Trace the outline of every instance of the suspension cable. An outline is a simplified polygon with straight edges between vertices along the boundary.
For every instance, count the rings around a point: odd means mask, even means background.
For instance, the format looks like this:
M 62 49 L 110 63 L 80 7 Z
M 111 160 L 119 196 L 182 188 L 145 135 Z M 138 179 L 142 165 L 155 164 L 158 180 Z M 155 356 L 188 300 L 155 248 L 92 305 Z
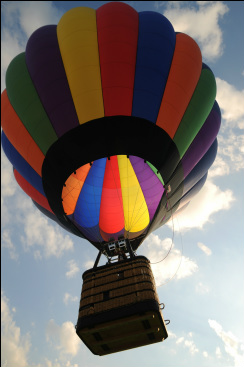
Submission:
M 170 203 L 170 199 L 168 198 L 168 194 L 166 189 L 166 194 L 167 200 L 166 204 L 168 204 L 169 202 L 171 215 L 172 225 L 172 236 L 171 243 L 170 247 L 168 251 L 164 257 L 164 258 L 156 262 L 151 262 L 150 260 L 150 264 L 155 265 L 159 263 L 164 261 L 167 258 L 171 251 L 173 246 L 174 237 L 175 231 L 174 224 L 174 220 L 172 208 Z
M 181 254 L 180 261 L 176 270 L 174 274 L 166 281 L 157 286 L 157 288 L 167 284 L 168 283 L 175 277 L 181 265 L 183 257 L 183 242 L 181 233 L 180 228 L 179 222 L 177 218 L 178 228 L 179 226 L 179 232 L 181 240 Z

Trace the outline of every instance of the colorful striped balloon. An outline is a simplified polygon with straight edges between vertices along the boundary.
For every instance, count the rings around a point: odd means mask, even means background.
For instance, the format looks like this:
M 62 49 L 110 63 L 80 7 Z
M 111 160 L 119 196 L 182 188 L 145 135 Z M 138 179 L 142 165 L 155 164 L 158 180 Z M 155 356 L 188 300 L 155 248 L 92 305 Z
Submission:
M 202 61 L 200 49 L 194 40 L 185 34 L 175 32 L 172 25 L 163 15 L 156 12 L 137 12 L 125 3 L 114 2 L 101 6 L 98 10 L 82 7 L 75 8 L 65 13 L 57 25 L 45 26 L 35 31 L 28 41 L 26 51 L 12 60 L 6 73 L 6 89 L 2 94 L 2 146 L 14 169 L 15 178 L 22 189 L 31 197 L 38 209 L 72 233 L 87 239 L 98 249 L 112 238 L 117 239 L 121 236 L 131 239 L 133 249 L 137 248 L 147 235 L 167 222 L 172 214 L 184 207 L 203 185 L 217 152 L 217 136 L 221 119 L 220 111 L 216 100 L 216 82 L 212 71 Z

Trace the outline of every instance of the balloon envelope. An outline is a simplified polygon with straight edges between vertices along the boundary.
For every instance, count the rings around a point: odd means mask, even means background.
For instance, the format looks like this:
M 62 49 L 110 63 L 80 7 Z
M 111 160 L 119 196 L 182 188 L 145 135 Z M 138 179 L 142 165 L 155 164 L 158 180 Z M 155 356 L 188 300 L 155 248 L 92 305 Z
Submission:
M 41 211 L 72 233 L 87 239 L 98 248 L 112 238 L 117 239 L 122 236 L 130 239 L 135 250 L 147 235 L 162 225 L 200 190 L 206 180 L 208 170 L 215 158 L 217 151 L 217 136 L 221 119 L 219 107 L 216 101 L 216 83 L 212 71 L 202 61 L 200 49 L 194 40 L 185 34 L 175 32 L 170 22 L 161 14 L 154 12 L 137 12 L 127 4 L 115 2 L 104 5 L 97 10 L 81 7 L 72 9 L 63 15 L 57 26 L 52 25 L 43 27 L 35 31 L 28 41 L 26 51 L 11 61 L 6 74 L 6 89 L 2 94 L 2 147 L 13 166 L 16 180 Z

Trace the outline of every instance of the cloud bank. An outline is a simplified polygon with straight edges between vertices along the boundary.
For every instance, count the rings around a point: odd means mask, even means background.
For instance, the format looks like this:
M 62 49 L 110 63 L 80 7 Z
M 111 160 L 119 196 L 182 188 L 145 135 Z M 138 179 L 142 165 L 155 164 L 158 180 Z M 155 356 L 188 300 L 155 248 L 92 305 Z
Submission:
M 16 249 L 15 245 L 13 243 L 12 238 L 11 240 L 10 230 L 3 230 L 3 231 L 1 234 L 1 248 L 5 248 L 8 250 L 10 258 L 13 260 L 17 260 L 19 256 Z
M 222 117 L 222 122 L 219 135 L 218 136 L 218 154 L 214 163 L 209 172 L 209 177 L 224 176 L 236 172 L 238 172 L 244 169 L 244 132 L 243 134 L 244 126 L 244 89 L 240 91 L 226 81 L 216 77 L 217 87 L 217 100 L 221 109 Z
M 76 296 L 72 296 L 71 294 L 67 293 L 65 293 L 63 300 L 64 304 L 67 306 L 69 303 L 78 301 L 78 297 Z
M 142 250 L 144 254 L 152 263 L 151 267 L 155 278 L 156 285 L 159 286 L 170 280 L 173 277 L 178 280 L 192 275 L 192 274 L 198 270 L 198 267 L 195 261 L 190 259 L 182 254 L 181 250 L 175 248 L 172 244 L 172 240 L 168 238 L 161 240 L 158 235 L 150 234 L 148 238 L 144 241 Z M 164 260 L 160 262 L 160 260 Z
M 197 1 L 195 6 L 185 6 L 185 2 L 177 1 L 171 1 L 167 3 L 167 8 L 164 14 L 170 21 L 173 24 L 175 31 L 186 33 L 196 40 L 200 47 L 202 52 L 203 58 L 209 61 L 214 61 L 222 55 L 224 47 L 223 39 L 223 35 L 219 22 L 228 11 L 228 7 L 221 1 L 216 2 L 210 1 Z
M 69 279 L 75 277 L 76 275 L 80 270 L 76 262 L 74 261 L 76 260 L 70 260 L 67 265 L 69 269 L 66 273 L 66 277 Z
M 210 256 L 212 254 L 212 250 L 202 243 L 200 242 L 197 243 L 197 244 L 200 249 L 208 256 Z
M 18 189 L 12 197 L 3 197 L 4 206 L 3 210 L 6 215 L 2 222 L 3 226 L 2 239 L 3 241 L 2 246 L 8 250 L 10 257 L 14 260 L 18 259 L 18 254 L 14 245 L 14 233 L 12 230 L 12 221 L 15 225 L 15 232 L 19 229 L 21 234 L 20 237 L 24 250 L 32 252 L 35 259 L 55 257 L 59 258 L 65 253 L 73 250 L 73 242 L 70 236 L 66 235 L 63 231 L 57 224 L 53 224 L 41 213 L 34 206 L 30 198 Z M 73 263 L 73 268 L 70 269 L 69 277 L 74 276 L 77 271 Z M 15 181 L 13 177 L 11 181 Z
M 239 340 L 232 332 L 228 331 L 228 332 L 224 331 L 223 327 L 215 320 L 209 319 L 208 322 L 210 327 L 214 330 L 217 335 L 221 340 L 223 342 L 225 351 L 229 356 L 233 358 L 235 367 L 242 367 L 244 364 L 244 342 L 243 340 Z M 216 350 L 216 354 L 219 358 L 223 357 L 219 347 Z
M 49 345 L 59 351 L 59 354 L 55 361 L 51 361 L 45 357 L 45 364 L 41 362 L 41 363 L 37 365 L 30 362 L 31 342 L 30 333 L 23 334 L 19 326 L 17 326 L 14 320 L 14 313 L 17 312 L 15 308 L 10 309 L 10 302 L 2 290 L 1 295 L 1 366 L 4 367 L 12 366 L 25 367 L 30 366 L 35 367 L 39 367 L 43 366 L 52 367 L 55 365 L 55 367 L 78 367 L 78 364 L 73 364 L 68 360 L 77 355 L 80 347 L 80 341 L 75 332 L 75 329 L 73 323 L 69 321 L 65 322 L 60 326 L 55 323 L 54 320 L 50 320 L 47 325 L 46 332 L 46 340 Z
M 222 111 L 222 117 L 228 122 L 229 126 L 238 127 L 241 129 L 244 129 L 244 102 L 243 104 L 244 96 L 244 89 L 240 90 L 236 89 L 233 85 L 229 84 L 228 82 L 217 77 L 216 79 L 217 87 L 217 96 L 216 98 Z
M 67 355 L 74 356 L 78 353 L 79 349 L 80 341 L 76 334 L 75 328 L 72 322 L 68 321 L 63 323 L 61 326 L 57 325 L 53 319 L 50 319 L 47 325 L 46 332 L 46 339 L 49 344 L 61 352 L 61 354 Z
M 228 189 L 223 191 L 210 180 L 207 180 L 204 186 L 201 190 L 191 201 L 185 210 L 180 213 L 177 217 L 180 226 L 179 227 L 180 230 L 188 230 L 194 228 L 204 229 L 203 228 L 205 224 L 214 222 L 213 215 L 215 213 L 222 210 L 228 210 L 235 199 L 232 191 Z M 171 226 L 170 221 L 167 225 Z M 176 232 L 178 229 L 176 226 L 175 228 Z
M 1 294 L 1 366 L 11 366 L 26 367 L 28 364 L 28 354 L 30 351 L 31 344 L 30 342 L 30 338 L 28 334 L 25 335 L 21 334 L 21 329 L 16 324 L 14 320 L 13 310 L 15 309 L 10 310 L 9 300 L 2 291 Z

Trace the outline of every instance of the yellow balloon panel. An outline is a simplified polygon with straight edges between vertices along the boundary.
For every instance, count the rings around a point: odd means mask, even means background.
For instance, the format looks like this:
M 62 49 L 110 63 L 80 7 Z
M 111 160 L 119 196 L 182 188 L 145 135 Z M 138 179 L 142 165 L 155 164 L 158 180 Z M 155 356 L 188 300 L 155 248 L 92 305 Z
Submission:
M 123 202 L 124 215 L 125 225 L 125 229 L 129 232 L 138 232 L 144 230 L 148 225 L 150 220 L 147 206 L 142 190 L 130 161 L 125 154 L 118 156 L 118 161 Z
M 104 116 L 104 111 L 102 90 L 97 36 L 96 15 L 96 10 L 84 7 L 80 7 L 71 10 L 62 17 L 57 27 L 57 32 L 60 50 L 67 77 L 80 125 L 90 120 L 102 117 Z

